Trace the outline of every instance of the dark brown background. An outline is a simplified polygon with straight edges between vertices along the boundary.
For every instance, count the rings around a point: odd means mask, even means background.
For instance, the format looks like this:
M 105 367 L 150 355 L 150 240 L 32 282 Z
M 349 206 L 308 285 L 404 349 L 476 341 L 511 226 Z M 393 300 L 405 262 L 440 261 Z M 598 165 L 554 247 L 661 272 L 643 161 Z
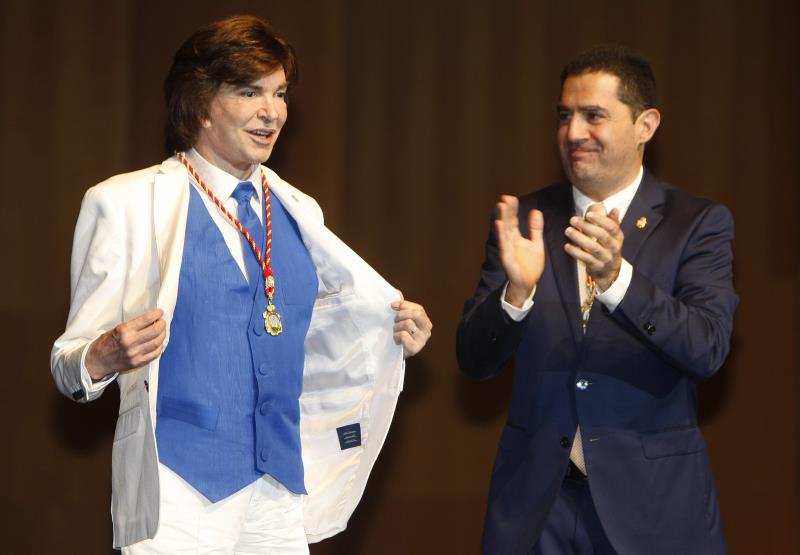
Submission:
M 337 0 L 313 2 L 179 2 L 86 0 L 62 2 L 0 2 L 0 177 L 4 245 L 0 339 L 5 360 L 2 406 L 7 427 L 2 466 L 1 540 L 5 553 L 110 553 L 110 452 L 118 394 L 115 387 L 93 405 L 76 405 L 58 395 L 48 373 L 49 347 L 63 328 L 68 307 L 68 264 L 72 232 L 83 190 L 105 177 L 161 161 L 163 111 L 160 86 L 174 50 L 197 26 L 233 12 L 266 15 L 298 50 L 302 72 L 285 131 L 270 166 L 321 202 L 329 226 L 410 298 L 424 303 L 437 326 L 429 348 L 409 364 L 406 386 L 390 437 L 348 531 L 311 549 L 314 555 L 380 553 L 476 553 L 490 470 L 508 393 L 509 378 L 474 384 L 459 377 L 454 358 L 454 333 L 463 303 L 476 282 L 490 207 L 500 192 L 525 193 L 561 176 L 554 142 L 558 70 L 577 52 L 599 42 L 625 42 L 650 56 L 659 79 L 663 124 L 648 152 L 648 165 L 664 179 L 729 205 L 736 217 L 735 272 L 741 302 L 736 318 L 733 352 L 723 370 L 701 388 L 702 424 L 708 442 L 732 554 L 790 554 L 798 551 L 798 255 L 798 9 L 795 1 L 652 2 L 648 1 L 464 2 Z

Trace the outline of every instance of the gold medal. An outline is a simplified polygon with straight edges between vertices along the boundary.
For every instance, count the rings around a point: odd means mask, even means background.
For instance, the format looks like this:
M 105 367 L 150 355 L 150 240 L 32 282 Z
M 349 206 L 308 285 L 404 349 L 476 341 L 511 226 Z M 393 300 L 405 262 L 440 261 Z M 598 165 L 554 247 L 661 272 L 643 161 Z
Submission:
M 263 314 L 266 332 L 273 336 L 277 336 L 283 331 L 282 328 L 281 315 L 276 310 L 274 304 L 270 301 L 265 312 Z

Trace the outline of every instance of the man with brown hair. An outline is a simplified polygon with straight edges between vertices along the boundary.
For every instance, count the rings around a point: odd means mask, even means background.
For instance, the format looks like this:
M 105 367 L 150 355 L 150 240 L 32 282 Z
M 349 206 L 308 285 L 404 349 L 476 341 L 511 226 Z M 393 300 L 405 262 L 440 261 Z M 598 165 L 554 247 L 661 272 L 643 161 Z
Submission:
M 260 18 L 241 16 L 221 20 L 195 32 L 177 52 L 165 84 L 168 114 L 167 150 L 175 154 L 158 166 L 111 178 L 87 191 L 77 224 L 72 257 L 72 301 L 66 331 L 54 344 L 50 366 L 59 391 L 81 403 L 96 399 L 113 380 L 121 387 L 120 411 L 114 440 L 112 513 L 115 545 L 127 553 L 308 553 L 307 543 L 341 532 L 362 494 L 371 468 L 385 438 L 402 384 L 405 357 L 418 353 L 429 338 L 432 325 L 421 306 L 406 300 L 324 226 L 319 205 L 264 166 L 287 118 L 287 94 L 296 77 L 294 50 Z
M 486 554 L 720 554 L 726 552 L 720 517 L 704 441 L 697 426 L 696 383 L 711 376 L 722 364 L 728 352 L 737 298 L 732 285 L 733 218 L 725 207 L 693 196 L 658 180 L 642 166 L 645 147 L 662 119 L 655 105 L 655 80 L 648 61 L 622 47 L 599 47 L 577 57 L 562 72 L 557 139 L 567 180 L 523 197 L 503 196 L 498 203 L 477 292 L 466 304 L 457 339 L 458 362 L 466 375 L 485 379 L 498 373 L 511 358 L 515 360 L 512 400 L 493 471 L 482 546 Z

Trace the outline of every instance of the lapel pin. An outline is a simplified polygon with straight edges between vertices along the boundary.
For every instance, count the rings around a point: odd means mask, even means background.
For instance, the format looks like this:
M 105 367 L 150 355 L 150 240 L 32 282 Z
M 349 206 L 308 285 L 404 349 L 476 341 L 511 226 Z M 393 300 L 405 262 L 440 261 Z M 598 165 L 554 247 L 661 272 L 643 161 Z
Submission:
M 643 216 L 639 218 L 638 218 L 635 225 L 639 229 L 643 229 L 646 227 L 647 223 L 647 218 Z

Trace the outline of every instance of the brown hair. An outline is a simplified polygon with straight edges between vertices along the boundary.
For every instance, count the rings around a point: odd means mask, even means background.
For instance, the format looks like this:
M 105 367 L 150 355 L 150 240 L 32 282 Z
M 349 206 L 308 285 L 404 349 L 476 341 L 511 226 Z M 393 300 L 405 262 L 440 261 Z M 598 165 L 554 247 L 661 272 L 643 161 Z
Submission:
M 602 72 L 616 76 L 619 80 L 617 95 L 619 100 L 630 107 L 634 119 L 644 110 L 656 107 L 656 82 L 651 66 L 647 59 L 623 46 L 609 45 L 595 47 L 581 54 L 567 65 L 561 73 L 561 83 L 562 89 L 566 78 L 573 76 L 579 76 L 587 73 Z
M 282 67 L 289 87 L 295 84 L 297 79 L 297 64 L 294 50 L 287 42 L 276 35 L 267 21 L 254 16 L 232 16 L 212 23 L 194 32 L 177 51 L 165 80 L 164 89 L 167 112 L 165 144 L 167 153 L 171 154 L 177 150 L 183 151 L 194 145 L 203 122 L 207 118 L 210 104 L 222 84 L 240 86 L 249 84 Z

